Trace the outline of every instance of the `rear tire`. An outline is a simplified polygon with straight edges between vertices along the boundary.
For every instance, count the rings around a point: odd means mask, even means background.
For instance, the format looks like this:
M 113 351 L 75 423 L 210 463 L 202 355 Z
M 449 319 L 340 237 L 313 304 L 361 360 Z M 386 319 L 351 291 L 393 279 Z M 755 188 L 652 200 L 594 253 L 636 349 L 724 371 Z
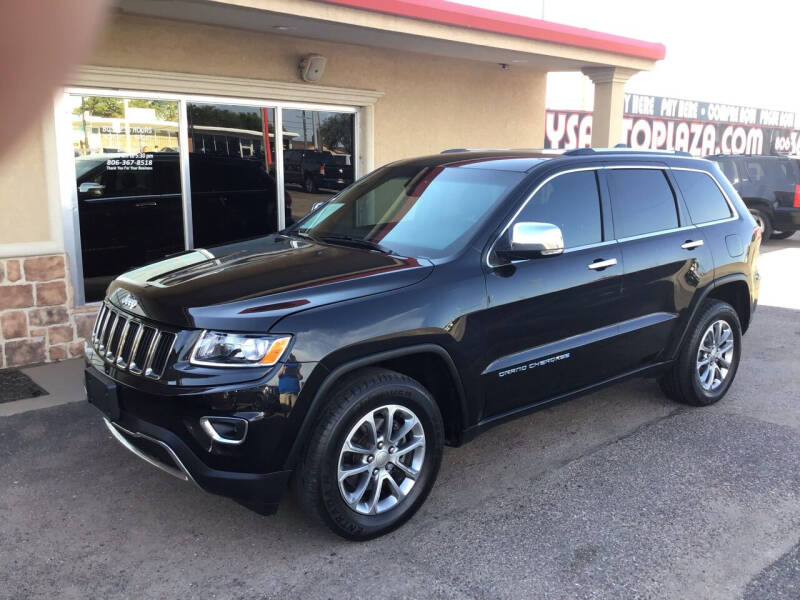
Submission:
M 758 208 L 750 208 L 749 211 L 755 220 L 757 225 L 761 231 L 762 240 L 766 242 L 773 236 L 773 228 L 772 221 L 768 213 L 762 209 Z
M 662 391 L 670 398 L 681 403 L 694 406 L 708 406 L 720 400 L 728 390 L 735 377 L 741 355 L 741 325 L 735 309 L 728 303 L 714 299 L 705 299 L 702 304 L 674 365 L 659 381 Z
M 790 238 L 796 231 L 775 231 L 774 229 L 771 235 L 771 239 L 776 239 L 780 240 Z
M 294 489 L 301 508 L 340 536 L 355 540 L 367 540 L 384 534 L 407 522 L 424 502 L 436 479 L 441 461 L 444 443 L 444 428 L 438 406 L 429 392 L 416 380 L 396 372 L 377 368 L 369 368 L 348 376 L 335 387 L 309 438 L 310 442 L 294 474 Z

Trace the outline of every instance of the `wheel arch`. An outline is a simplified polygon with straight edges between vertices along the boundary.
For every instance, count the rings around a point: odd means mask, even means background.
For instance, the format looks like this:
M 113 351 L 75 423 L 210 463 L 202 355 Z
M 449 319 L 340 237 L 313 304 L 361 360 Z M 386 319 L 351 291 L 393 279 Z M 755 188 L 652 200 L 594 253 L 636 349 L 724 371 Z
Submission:
M 750 290 L 745 275 L 737 276 L 725 277 L 716 282 L 714 286 L 706 293 L 703 299 L 710 298 L 718 299 L 726 302 L 732 306 L 738 314 L 743 334 L 747 331 L 751 318 L 751 313 Z
M 446 440 L 448 444 L 457 445 L 463 442 L 462 435 L 467 426 L 466 420 L 467 414 L 466 397 L 459 372 L 451 356 L 443 347 L 436 344 L 419 344 L 373 354 L 343 363 L 329 372 L 316 391 L 285 462 L 285 469 L 293 469 L 325 404 L 325 395 L 345 376 L 367 367 L 380 367 L 400 372 L 420 382 L 434 397 L 441 412 L 445 427 Z
M 747 197 L 743 197 L 742 200 L 748 209 L 753 208 L 758 208 L 766 210 L 771 220 L 774 215 L 774 206 L 772 202 L 766 198 L 759 196 L 749 196 Z
M 732 305 L 739 317 L 742 328 L 742 335 L 748 329 L 751 318 L 750 290 L 747 278 L 744 273 L 734 273 L 717 279 L 707 286 L 697 297 L 685 326 L 669 355 L 672 359 L 676 356 L 687 336 L 704 300 L 708 298 L 714 298 L 722 300 Z

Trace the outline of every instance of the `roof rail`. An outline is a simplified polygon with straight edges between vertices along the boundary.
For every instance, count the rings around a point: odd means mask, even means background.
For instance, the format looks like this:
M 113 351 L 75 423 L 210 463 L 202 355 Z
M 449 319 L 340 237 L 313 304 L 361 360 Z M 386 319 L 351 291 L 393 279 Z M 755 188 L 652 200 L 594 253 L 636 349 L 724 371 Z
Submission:
M 640 149 L 625 147 L 615 147 L 613 148 L 579 148 L 568 150 L 563 153 L 564 156 L 577 156 L 603 154 L 646 154 L 693 157 L 689 152 L 672 150 L 660 150 Z
M 452 148 L 441 151 L 440 154 L 474 152 L 519 152 L 517 153 L 533 152 L 543 154 L 561 155 L 564 151 L 560 149 L 530 148 Z

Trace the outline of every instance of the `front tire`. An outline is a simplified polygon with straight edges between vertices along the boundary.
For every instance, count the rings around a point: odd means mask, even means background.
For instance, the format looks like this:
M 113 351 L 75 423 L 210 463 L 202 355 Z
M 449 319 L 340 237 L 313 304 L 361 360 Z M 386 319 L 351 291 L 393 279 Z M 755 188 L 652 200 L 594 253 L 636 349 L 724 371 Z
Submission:
M 720 400 L 728 390 L 736 374 L 741 354 L 741 325 L 735 309 L 728 303 L 713 299 L 706 299 L 701 306 L 693 325 L 675 363 L 668 373 L 660 378 L 659 383 L 665 394 L 677 402 L 694 406 L 708 406 Z
M 771 235 L 771 239 L 775 239 L 780 240 L 786 239 L 792 236 L 796 231 L 773 231 Z
M 310 442 L 294 476 L 295 491 L 301 507 L 340 536 L 355 540 L 366 540 L 385 534 L 406 522 L 421 506 L 434 484 L 441 461 L 444 443 L 444 430 L 441 415 L 431 394 L 417 381 L 399 373 L 385 369 L 369 368 L 347 377 L 335 387 L 310 437 Z

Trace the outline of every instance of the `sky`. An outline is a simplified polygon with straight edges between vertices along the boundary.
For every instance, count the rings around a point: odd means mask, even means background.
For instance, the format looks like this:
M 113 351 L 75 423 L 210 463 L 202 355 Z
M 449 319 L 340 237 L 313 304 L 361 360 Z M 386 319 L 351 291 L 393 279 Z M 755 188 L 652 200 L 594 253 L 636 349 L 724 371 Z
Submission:
M 666 57 L 653 71 L 636 74 L 626 85 L 626 91 L 637 93 L 789 111 L 800 112 L 800 0 L 672 0 L 666 1 L 638 0 L 453 0 L 461 3 L 661 43 L 666 46 Z M 591 109 L 591 84 L 580 74 L 557 74 L 548 77 L 547 104 L 549 108 Z

